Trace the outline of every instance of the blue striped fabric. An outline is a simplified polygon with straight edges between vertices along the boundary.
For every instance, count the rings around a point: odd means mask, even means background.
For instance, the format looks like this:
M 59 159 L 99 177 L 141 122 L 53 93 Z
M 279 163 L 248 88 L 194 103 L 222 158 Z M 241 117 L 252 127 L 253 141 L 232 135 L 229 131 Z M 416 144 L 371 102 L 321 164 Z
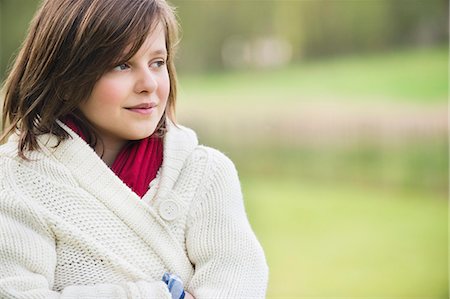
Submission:
M 183 283 L 179 277 L 173 274 L 165 273 L 162 278 L 162 280 L 167 284 L 170 294 L 171 292 L 172 299 L 184 299 L 185 295 L 184 286 L 183 288 Z

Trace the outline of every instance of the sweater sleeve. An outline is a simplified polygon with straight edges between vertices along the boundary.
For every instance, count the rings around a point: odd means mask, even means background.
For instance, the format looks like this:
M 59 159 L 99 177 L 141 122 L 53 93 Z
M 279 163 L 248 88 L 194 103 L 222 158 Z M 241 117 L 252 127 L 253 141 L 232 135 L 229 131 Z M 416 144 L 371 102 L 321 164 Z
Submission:
M 214 150 L 210 150 L 211 168 L 206 178 L 206 192 L 193 203 L 190 214 L 191 218 L 188 224 L 186 239 L 188 254 L 195 268 L 195 273 L 187 288 L 196 299 L 213 298 L 265 298 L 268 275 L 268 270 L 263 251 L 251 228 L 246 215 L 238 176 L 233 163 L 223 154 Z
M 142 298 L 171 298 L 166 286 L 163 281 L 151 282 L 142 281 L 119 284 L 97 284 L 86 286 L 77 285 L 67 287 L 60 292 L 51 291 L 54 280 L 54 272 L 57 260 L 54 237 L 44 222 L 32 208 L 16 198 L 3 188 L 0 192 L 0 298 L 20 298 L 29 299 L 46 298 L 76 299 L 99 298 L 109 299 Z

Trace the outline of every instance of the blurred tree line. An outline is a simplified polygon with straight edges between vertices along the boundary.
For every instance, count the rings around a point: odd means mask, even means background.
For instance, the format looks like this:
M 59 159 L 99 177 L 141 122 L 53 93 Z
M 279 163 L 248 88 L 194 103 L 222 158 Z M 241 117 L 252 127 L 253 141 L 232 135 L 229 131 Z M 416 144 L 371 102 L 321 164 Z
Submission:
M 269 35 L 287 40 L 292 45 L 292 58 L 294 62 L 327 56 L 385 50 L 400 47 L 419 45 L 420 46 L 446 42 L 448 34 L 448 0 L 395 0 L 339 1 L 335 0 L 293 1 L 286 0 L 258 1 L 198 1 L 172 0 L 178 8 L 183 30 L 182 50 L 179 65 L 190 70 L 222 69 L 221 52 L 224 41 L 231 36 L 238 36 L 249 40 Z
M 177 8 L 182 29 L 182 39 L 178 65 L 181 71 L 190 72 L 221 70 L 225 68 L 223 57 L 223 45 L 231 38 L 251 41 L 256 39 L 269 37 L 286 41 L 290 46 L 290 61 L 295 62 L 337 55 L 385 50 L 407 46 L 420 46 L 446 42 L 448 38 L 448 17 L 449 5 L 447 0 L 369 0 L 365 1 L 311 0 L 305 1 L 277 0 L 244 1 L 222 0 L 172 0 L 171 3 Z M 0 0 L 0 78 L 4 79 L 5 72 L 26 33 L 26 29 L 40 0 Z

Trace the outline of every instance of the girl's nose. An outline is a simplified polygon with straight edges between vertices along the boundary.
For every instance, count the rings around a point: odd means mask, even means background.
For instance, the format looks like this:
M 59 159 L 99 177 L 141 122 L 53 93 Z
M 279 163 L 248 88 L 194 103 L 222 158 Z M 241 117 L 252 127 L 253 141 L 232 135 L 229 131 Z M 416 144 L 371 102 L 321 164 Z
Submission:
M 141 71 L 137 74 L 137 77 L 135 85 L 135 91 L 138 93 L 152 93 L 157 87 L 158 86 L 155 73 L 154 75 L 150 69 L 146 69 Z

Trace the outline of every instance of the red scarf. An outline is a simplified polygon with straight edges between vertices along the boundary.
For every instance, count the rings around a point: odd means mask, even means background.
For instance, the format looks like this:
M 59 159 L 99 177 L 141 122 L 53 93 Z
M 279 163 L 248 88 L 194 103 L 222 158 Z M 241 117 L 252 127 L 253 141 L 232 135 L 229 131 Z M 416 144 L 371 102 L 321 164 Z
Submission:
M 120 151 L 110 168 L 119 178 L 139 196 L 143 197 L 148 190 L 150 182 L 156 177 L 158 171 L 162 164 L 163 158 L 163 143 L 162 138 L 158 137 L 152 135 L 152 136 L 136 141 L 129 141 Z M 80 128 L 72 117 L 66 117 L 63 122 L 83 139 L 87 140 Z

